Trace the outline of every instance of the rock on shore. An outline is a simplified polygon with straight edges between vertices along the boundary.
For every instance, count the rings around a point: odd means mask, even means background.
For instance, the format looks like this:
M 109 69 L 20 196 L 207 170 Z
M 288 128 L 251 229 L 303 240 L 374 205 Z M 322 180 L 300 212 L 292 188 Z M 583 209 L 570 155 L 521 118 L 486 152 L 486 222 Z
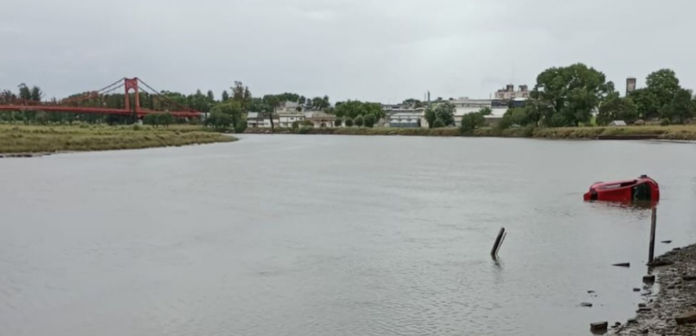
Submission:
M 642 334 L 646 332 L 650 335 L 665 335 L 696 336 L 696 282 L 690 279 L 696 279 L 696 245 L 678 250 L 672 251 L 660 257 L 659 260 L 666 261 L 665 266 L 655 268 L 659 290 L 652 298 L 652 302 L 646 301 L 645 308 L 641 308 L 635 318 L 636 322 L 620 326 L 613 331 L 612 335 L 633 335 Z M 651 300 L 647 296 L 646 300 Z

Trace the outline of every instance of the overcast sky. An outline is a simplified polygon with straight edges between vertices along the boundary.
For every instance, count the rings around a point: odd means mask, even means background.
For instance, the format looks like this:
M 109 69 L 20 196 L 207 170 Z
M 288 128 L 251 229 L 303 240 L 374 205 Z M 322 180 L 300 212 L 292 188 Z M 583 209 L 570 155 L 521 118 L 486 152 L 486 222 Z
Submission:
M 159 0 L 0 0 L 0 88 L 15 89 L 19 83 L 41 86 L 47 95 L 59 97 L 72 93 L 101 88 L 119 78 L 138 76 L 157 89 L 189 92 L 212 89 L 217 97 L 236 80 L 241 80 L 257 95 L 290 91 L 312 96 L 328 94 L 332 101 L 354 99 L 397 103 L 408 97 L 420 98 L 430 89 L 432 96 L 486 98 L 493 92 L 508 83 L 533 85 L 537 74 L 548 67 L 583 62 L 602 71 L 623 91 L 626 76 L 636 76 L 641 86 L 648 72 L 666 67 L 674 69 L 685 87 L 696 88 L 696 46 L 694 42 L 696 2 L 689 0 L 591 0 L 577 1 L 555 0 Z

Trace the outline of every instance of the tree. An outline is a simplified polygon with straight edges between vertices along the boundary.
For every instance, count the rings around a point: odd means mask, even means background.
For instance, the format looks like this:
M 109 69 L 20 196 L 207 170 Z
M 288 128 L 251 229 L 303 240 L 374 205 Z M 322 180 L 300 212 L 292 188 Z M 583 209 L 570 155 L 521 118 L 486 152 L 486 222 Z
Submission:
M 359 127 L 362 127 L 364 124 L 364 118 L 361 116 L 359 116 L 354 119 L 354 124 Z
M 26 85 L 26 84 L 23 83 L 18 86 L 19 88 L 19 98 L 22 99 L 27 100 L 31 100 L 32 96 L 31 91 Z
M 230 100 L 216 104 L 211 110 L 211 114 L 209 118 L 216 117 L 209 124 L 216 128 L 227 128 L 231 125 L 236 128 L 243 124 L 247 124 L 244 118 L 244 112 L 240 103 L 234 100 Z M 221 115 L 228 116 L 223 118 Z
M 456 110 L 455 106 L 449 102 L 444 102 L 433 105 L 426 110 L 425 117 L 432 129 L 433 127 L 433 123 L 438 119 L 442 121 L 445 127 L 446 126 L 454 125 L 454 114 Z
M 228 129 L 232 125 L 233 121 L 232 116 L 224 113 L 220 111 L 213 111 L 210 115 L 206 120 L 206 125 L 211 126 L 217 130 L 221 130 Z
M 484 116 L 490 115 L 492 114 L 492 110 L 491 108 L 486 106 L 482 108 L 477 112 Z
M 166 127 L 169 127 L 169 125 L 173 124 L 175 120 L 172 114 L 168 113 L 165 113 L 157 115 L 158 119 L 158 123 Z
M 221 102 L 224 102 L 229 99 L 229 95 L 227 91 L 225 90 L 223 90 L 221 97 Z
M 207 95 L 207 97 L 210 102 L 214 102 L 215 101 L 214 94 L 212 90 L 208 90 Z
M 330 104 L 328 96 L 324 96 L 323 98 L 321 97 L 316 97 L 311 100 L 312 107 L 316 109 L 320 109 L 321 110 L 330 107 Z
M 304 96 L 300 96 L 298 99 L 298 103 L 301 105 L 305 105 L 307 101 L 306 97 Z
M 439 119 L 436 119 L 433 124 L 432 128 L 441 128 L 445 127 L 445 125 L 443 121 Z
M 271 95 L 267 95 L 263 97 L 263 102 L 266 104 L 267 108 L 266 110 L 261 112 L 264 116 L 269 118 L 270 119 L 271 127 L 271 133 L 274 133 L 274 118 L 273 118 L 276 108 L 280 105 L 280 101 L 277 96 Z
M 147 125 L 151 125 L 157 127 L 159 123 L 159 119 L 157 114 L 153 113 L 152 113 L 144 116 L 143 121 L 143 123 Z
M 588 123 L 591 118 L 591 112 L 596 108 L 606 95 L 614 90 L 613 82 L 607 82 L 604 74 L 581 63 L 577 63 L 567 67 L 553 68 L 547 69 L 537 77 L 537 83 L 530 95 L 536 107 L 541 107 L 544 114 L 543 117 L 547 124 L 552 124 L 551 119 L 557 114 L 563 116 L 564 124 L 577 126 L 581 122 Z M 562 120 L 556 117 L 556 121 Z
M 349 118 L 345 120 L 345 126 L 348 127 L 352 127 L 354 123 L 352 119 Z
M 465 114 L 462 118 L 460 129 L 462 134 L 472 134 L 475 129 L 480 127 L 485 126 L 485 119 L 483 115 L 479 112 Z
M 409 99 L 404 100 L 402 104 L 407 107 L 414 108 L 421 108 L 425 106 L 425 103 L 421 101 L 416 99 L 411 98 Z
M 297 130 L 299 127 L 300 122 L 298 121 L 294 121 L 291 125 L 291 126 L 293 130 Z
M 344 121 L 340 118 L 336 118 L 334 122 L 334 126 L 337 127 L 341 127 L 341 126 L 343 122 Z
M 33 86 L 31 90 L 31 95 L 30 93 L 31 98 L 30 99 L 34 101 L 41 101 L 43 96 L 43 92 L 41 90 L 38 86 Z
M 681 89 L 678 79 L 673 71 L 669 69 L 662 69 L 652 73 L 647 76 L 646 81 L 647 87 L 631 92 L 630 96 L 636 104 L 641 118 L 646 119 L 654 119 L 665 113 L 670 114 L 670 112 L 666 112 L 677 94 Z
M 638 109 L 636 105 L 630 97 L 622 98 L 619 96 L 618 92 L 611 93 L 600 106 L 596 121 L 600 125 L 606 125 L 615 120 L 622 120 L 629 124 L 631 124 L 639 118 Z
M 364 118 L 364 123 L 365 127 L 371 128 L 373 127 L 375 123 L 375 119 L 374 115 L 370 114 L 366 114 Z
M 661 110 L 661 115 L 663 119 L 668 119 L 673 123 L 684 123 L 688 120 L 694 117 L 694 104 L 691 90 L 679 88 L 676 92 L 671 102 Z
M 233 87 L 231 88 L 232 92 L 232 99 L 240 104 L 240 105 L 244 112 L 248 111 L 249 104 L 251 103 L 252 96 L 250 91 L 248 87 L 244 86 L 242 82 L 236 80 Z
M 437 119 L 433 108 L 428 108 L 425 112 L 425 116 L 424 116 L 429 126 L 429 128 L 434 128 L 434 123 L 436 120 Z

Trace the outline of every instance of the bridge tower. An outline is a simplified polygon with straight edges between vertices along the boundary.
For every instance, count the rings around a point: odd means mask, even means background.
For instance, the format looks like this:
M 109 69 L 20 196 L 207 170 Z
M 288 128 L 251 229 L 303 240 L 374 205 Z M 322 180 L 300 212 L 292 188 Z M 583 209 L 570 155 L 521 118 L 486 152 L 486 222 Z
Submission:
M 137 119 L 138 112 L 140 108 L 139 96 L 138 79 L 137 77 L 129 79 L 130 78 L 124 78 L 125 96 L 125 106 L 124 104 L 126 110 L 133 112 Z M 132 110 L 130 106 L 130 97 L 129 95 L 131 90 L 133 90 L 135 94 L 135 105 Z

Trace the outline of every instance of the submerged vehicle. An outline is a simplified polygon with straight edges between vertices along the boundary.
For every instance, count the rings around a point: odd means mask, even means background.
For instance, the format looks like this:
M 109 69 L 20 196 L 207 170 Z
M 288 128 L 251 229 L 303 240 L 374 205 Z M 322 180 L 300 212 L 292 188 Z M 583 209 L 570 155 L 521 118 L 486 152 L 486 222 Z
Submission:
M 584 194 L 584 201 L 632 202 L 641 201 L 658 202 L 660 196 L 658 183 L 654 180 L 646 175 L 642 175 L 638 179 L 612 182 L 598 182 L 592 185 L 587 193 Z

